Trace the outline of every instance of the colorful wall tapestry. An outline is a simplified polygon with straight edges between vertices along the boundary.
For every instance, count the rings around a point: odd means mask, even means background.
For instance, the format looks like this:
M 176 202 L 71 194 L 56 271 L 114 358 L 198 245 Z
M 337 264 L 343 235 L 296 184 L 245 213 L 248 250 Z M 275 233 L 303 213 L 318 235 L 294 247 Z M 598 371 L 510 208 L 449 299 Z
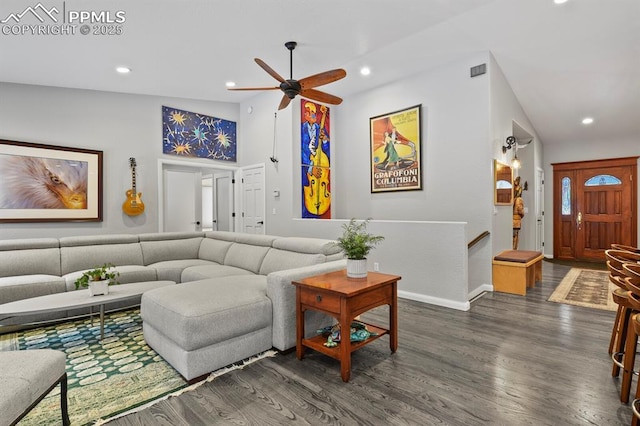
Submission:
M 411 190 L 421 189 L 422 185 L 421 178 L 421 105 L 379 116 L 370 118 L 371 176 L 371 192 Z
M 235 162 L 237 149 L 236 136 L 236 123 L 232 121 L 163 106 L 162 110 L 163 132 L 163 153 L 177 156 L 205 158 L 226 161 Z
M 301 103 L 301 155 L 302 209 L 301 218 L 331 219 L 330 151 L 330 111 L 328 107 L 302 98 Z

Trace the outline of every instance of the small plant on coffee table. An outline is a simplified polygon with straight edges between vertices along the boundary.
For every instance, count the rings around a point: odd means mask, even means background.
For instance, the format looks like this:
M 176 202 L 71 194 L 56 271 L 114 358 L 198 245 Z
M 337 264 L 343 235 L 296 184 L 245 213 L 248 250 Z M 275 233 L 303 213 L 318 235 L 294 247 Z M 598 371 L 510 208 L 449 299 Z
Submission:
M 83 273 L 82 276 L 75 280 L 75 285 L 76 289 L 88 287 L 90 281 L 101 281 L 108 280 L 110 285 L 120 283 L 115 279 L 121 274 L 115 270 L 111 270 L 115 266 L 110 263 L 106 263 L 102 265 L 91 270 L 90 270 Z

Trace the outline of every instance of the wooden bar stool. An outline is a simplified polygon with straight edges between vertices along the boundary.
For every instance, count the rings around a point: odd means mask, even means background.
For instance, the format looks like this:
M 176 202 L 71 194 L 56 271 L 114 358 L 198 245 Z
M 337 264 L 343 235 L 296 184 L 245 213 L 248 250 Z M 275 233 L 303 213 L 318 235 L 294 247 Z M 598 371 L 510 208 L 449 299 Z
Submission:
M 626 285 L 629 290 L 628 299 L 632 313 L 629 320 L 623 358 L 623 374 L 620 393 L 621 402 L 628 403 L 633 376 L 638 373 L 634 371 L 635 358 L 637 350 L 638 338 L 637 326 L 640 322 L 640 265 L 634 264 L 639 267 L 638 274 L 630 275 L 628 268 L 635 265 L 629 264 L 624 264 L 623 269 L 627 276 L 624 280 Z
M 607 260 L 607 267 L 609 271 L 609 279 L 617 286 L 612 295 L 613 300 L 618 306 L 616 317 L 612 331 L 609 347 L 609 354 L 611 355 L 613 363 L 612 370 L 612 376 L 617 377 L 623 365 L 623 355 L 625 351 L 626 338 L 630 333 L 629 327 L 632 314 L 634 310 L 630 303 L 628 294 L 629 290 L 626 285 L 625 281 L 626 276 L 622 268 L 623 264 L 629 262 L 635 263 L 640 260 L 640 254 L 636 254 L 622 250 L 609 249 L 605 251 L 605 256 Z M 628 393 L 626 399 L 622 402 L 628 402 Z M 621 394 L 621 400 L 625 395 Z
M 623 270 L 627 276 L 625 282 L 630 290 L 632 299 L 636 300 L 640 300 L 640 264 L 628 263 L 623 264 Z M 634 399 L 631 406 L 632 406 L 633 415 L 632 420 L 632 425 L 636 426 L 639 424 L 640 416 L 639 407 L 640 409 L 640 382 L 638 382 Z M 638 337 L 640 334 L 640 313 L 632 317 L 632 327 L 634 331 L 636 343 Z M 629 388 L 631 385 L 631 380 L 629 380 Z
M 640 248 L 627 245 L 619 244 L 614 244 L 611 244 L 611 248 L 617 250 L 621 250 L 628 251 L 633 253 L 640 254 Z

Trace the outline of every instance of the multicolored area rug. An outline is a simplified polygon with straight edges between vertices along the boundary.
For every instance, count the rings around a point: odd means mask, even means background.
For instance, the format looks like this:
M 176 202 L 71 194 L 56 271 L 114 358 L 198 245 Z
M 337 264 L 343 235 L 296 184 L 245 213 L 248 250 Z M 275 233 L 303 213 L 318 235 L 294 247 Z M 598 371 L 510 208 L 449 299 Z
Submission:
M 613 301 L 611 294 L 615 288 L 614 284 L 610 282 L 607 271 L 594 270 L 588 269 L 572 268 L 563 279 L 548 300 L 554 302 L 606 310 L 617 311 L 617 306 Z
M 103 341 L 99 340 L 100 334 L 99 319 L 95 318 L 93 324 L 90 318 L 0 336 L 0 350 L 24 350 L 42 348 L 58 349 L 67 353 L 68 392 L 69 414 L 72 425 L 102 424 L 107 420 L 150 405 L 158 401 L 194 388 L 232 369 L 239 368 L 262 357 L 276 355 L 274 350 L 238 364 L 215 372 L 205 381 L 189 386 L 176 371 L 148 346 L 144 340 L 139 309 L 116 312 L 105 317 L 105 337 Z M 21 421 L 19 425 L 47 425 L 60 423 L 59 387 L 42 401 Z

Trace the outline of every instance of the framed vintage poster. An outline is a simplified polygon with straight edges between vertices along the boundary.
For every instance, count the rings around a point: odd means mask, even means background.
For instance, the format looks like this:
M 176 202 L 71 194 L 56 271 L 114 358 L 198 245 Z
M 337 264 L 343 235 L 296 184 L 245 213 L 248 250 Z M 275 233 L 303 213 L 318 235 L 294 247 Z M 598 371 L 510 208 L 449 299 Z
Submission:
M 370 118 L 371 189 L 371 193 L 422 189 L 421 152 L 421 104 L 406 109 Z
M 74 221 L 102 221 L 102 167 L 103 155 L 102 151 L 11 141 L 0 139 L 0 222 L 51 222 Z

